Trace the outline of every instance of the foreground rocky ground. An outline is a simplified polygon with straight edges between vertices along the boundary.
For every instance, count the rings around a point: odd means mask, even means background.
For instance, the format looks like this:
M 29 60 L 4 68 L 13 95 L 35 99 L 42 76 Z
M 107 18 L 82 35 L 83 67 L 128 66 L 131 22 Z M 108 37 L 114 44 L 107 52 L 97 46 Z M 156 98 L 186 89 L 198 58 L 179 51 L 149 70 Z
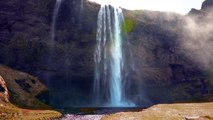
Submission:
M 49 110 L 31 110 L 18 108 L 10 104 L 2 104 L 1 102 L 0 107 L 0 119 L 3 120 L 44 120 L 58 118 L 61 116 L 61 113 L 55 111 Z
M 209 102 L 211 103 L 192 103 L 174 104 L 166 104 L 156 105 L 150 108 L 143 110 L 139 112 L 128 112 L 118 113 L 111 115 L 106 116 L 101 119 L 104 120 L 213 120 L 213 102 Z

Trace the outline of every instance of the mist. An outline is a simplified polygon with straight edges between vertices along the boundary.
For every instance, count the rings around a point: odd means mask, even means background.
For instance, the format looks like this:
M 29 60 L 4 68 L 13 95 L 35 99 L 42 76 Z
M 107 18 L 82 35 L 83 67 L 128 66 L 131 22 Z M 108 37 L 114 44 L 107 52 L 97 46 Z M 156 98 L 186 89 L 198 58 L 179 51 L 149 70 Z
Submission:
M 185 54 L 192 60 L 198 63 L 198 67 L 203 67 L 208 69 L 212 67 L 213 65 L 213 24 L 212 20 L 213 18 L 212 14 L 208 14 L 206 13 L 201 15 L 195 16 L 187 16 L 185 19 L 185 24 L 183 25 L 183 29 L 181 32 L 182 37 L 181 41 L 181 45 L 185 51 Z

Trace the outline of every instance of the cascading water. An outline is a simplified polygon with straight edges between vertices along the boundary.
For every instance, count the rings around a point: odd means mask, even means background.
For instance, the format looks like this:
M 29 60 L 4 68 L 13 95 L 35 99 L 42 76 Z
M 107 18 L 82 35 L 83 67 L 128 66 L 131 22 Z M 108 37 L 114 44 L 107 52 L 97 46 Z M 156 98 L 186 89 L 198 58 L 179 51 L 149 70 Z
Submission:
M 83 11 L 84 5 L 84 0 L 81 0 L 81 4 L 80 5 L 81 11 Z
M 61 5 L 62 0 L 56 0 L 56 1 L 53 13 L 51 28 L 50 33 L 50 42 L 49 40 L 50 46 L 50 50 L 47 62 L 47 68 L 51 70 L 54 69 L 55 65 L 56 64 L 52 64 L 56 61 L 54 61 L 55 57 L 55 37 L 56 25 L 58 13 Z M 50 104 L 52 104 L 52 88 L 50 82 L 51 78 L 52 80 L 51 75 L 51 73 L 47 73 L 49 74 L 46 74 L 47 84 L 49 88 L 50 94 L 49 92 Z
M 54 64 L 52 63 L 54 63 L 53 59 L 54 61 L 55 51 L 55 43 L 56 45 L 55 40 L 55 36 L 56 26 L 57 18 L 59 10 L 59 9 L 61 5 L 62 0 L 56 0 L 56 1 L 53 13 L 52 22 L 50 32 L 50 39 L 49 41 L 50 45 L 50 49 L 49 56 L 47 62 L 47 68 L 50 69 L 54 69 Z M 47 80 L 51 79 L 50 78 L 50 75 L 47 75 Z M 47 84 L 49 85 L 49 80 Z
M 113 7 L 109 5 L 102 5 L 98 14 L 97 31 L 97 44 L 95 52 L 95 72 L 94 89 L 94 93 L 97 98 L 96 99 L 95 103 L 97 106 L 114 107 L 133 107 L 134 105 L 125 98 L 125 95 L 123 87 L 124 87 L 122 79 L 123 71 L 123 64 L 124 66 L 123 60 L 122 45 L 123 47 L 122 30 L 123 14 L 121 9 L 119 8 Z
M 50 35 L 51 33 L 51 42 L 52 48 L 54 46 L 55 38 L 55 28 L 56 24 L 55 26 L 56 23 L 59 10 L 59 9 L 61 5 L 61 0 L 56 0 L 56 2 L 53 13 L 52 21 L 51 30 Z

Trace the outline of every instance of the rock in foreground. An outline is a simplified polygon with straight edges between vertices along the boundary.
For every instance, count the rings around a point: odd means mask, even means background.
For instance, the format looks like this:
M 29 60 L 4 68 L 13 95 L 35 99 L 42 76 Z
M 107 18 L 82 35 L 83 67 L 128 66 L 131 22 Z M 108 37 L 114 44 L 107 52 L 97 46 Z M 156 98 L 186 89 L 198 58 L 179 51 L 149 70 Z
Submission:
M 0 74 L 4 79 L 7 84 L 7 86 L 8 90 L 4 91 L 8 94 L 10 94 L 10 102 L 13 103 L 13 104 L 23 108 L 38 109 L 50 109 L 50 107 L 42 102 L 45 102 L 43 101 L 38 99 L 39 97 L 40 96 L 45 93 L 48 93 L 48 90 L 46 86 L 40 82 L 37 78 L 32 76 L 28 74 L 8 67 L 0 64 Z
M 61 116 L 61 113 L 55 111 L 49 110 L 31 110 L 18 108 L 14 106 L 13 105 L 8 103 L 9 104 L 2 104 L 0 103 L 1 104 L 0 109 L 0 119 L 3 120 L 44 120 L 58 118 Z
M 139 112 L 127 112 L 119 113 L 107 116 L 104 117 L 103 120 L 212 120 L 213 118 L 213 104 L 212 102 L 210 103 L 194 103 L 176 104 L 165 104 L 157 105 Z
M 0 120 L 37 120 L 50 119 L 57 118 L 61 116 L 61 113 L 55 111 L 49 110 L 34 110 L 22 109 L 15 106 L 9 102 L 9 98 L 7 85 L 6 84 L 3 78 L 0 75 L 0 90 L 1 88 L 0 95 Z

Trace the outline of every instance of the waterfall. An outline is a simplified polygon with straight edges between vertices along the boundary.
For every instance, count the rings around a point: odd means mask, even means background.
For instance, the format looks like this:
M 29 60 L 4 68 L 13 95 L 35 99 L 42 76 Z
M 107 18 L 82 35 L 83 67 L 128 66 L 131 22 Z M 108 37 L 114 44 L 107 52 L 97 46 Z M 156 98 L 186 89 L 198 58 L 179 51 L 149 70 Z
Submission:
M 111 84 L 110 88 L 111 102 L 112 105 L 119 105 L 122 99 L 122 92 L 121 83 L 122 75 L 121 77 L 122 61 L 122 51 L 121 46 L 122 42 L 121 35 L 121 20 L 122 14 L 121 9 L 115 9 L 114 12 L 115 23 L 114 24 L 114 37 L 111 49 L 112 60 L 111 67 Z
M 50 31 L 51 37 L 51 47 L 54 47 L 55 41 L 55 28 L 58 14 L 60 6 L 61 6 L 61 0 L 56 0 L 56 2 L 53 13 L 52 21 L 51 28 L 51 33 Z
M 56 0 L 55 6 L 54 9 L 52 18 L 52 22 L 50 32 L 50 41 L 49 39 L 50 48 L 49 57 L 47 63 L 48 61 L 47 65 L 48 69 L 52 69 L 54 66 L 55 65 L 51 63 L 54 63 L 53 59 L 54 61 L 55 51 L 55 43 L 56 45 L 55 40 L 55 34 L 56 28 L 57 18 L 59 10 L 59 9 L 61 5 L 62 0 Z
M 55 61 L 54 62 L 55 58 L 55 34 L 56 28 L 57 18 L 59 10 L 59 9 L 61 5 L 62 0 L 56 0 L 56 1 L 53 13 L 51 28 L 50 33 L 50 39 L 49 41 L 50 45 L 50 49 L 49 54 L 47 61 L 47 68 L 50 69 L 50 70 L 55 68 L 55 64 L 53 64 Z M 52 95 L 53 97 L 52 87 L 50 83 L 51 78 L 52 80 L 51 75 L 51 73 L 47 73 L 46 75 L 47 83 L 50 93 L 49 91 L 50 104 L 52 104 Z
M 123 58 L 124 56 L 122 52 L 123 41 L 122 34 L 122 30 L 123 14 L 121 9 L 119 8 L 113 7 L 109 5 L 102 5 L 99 11 L 98 15 L 97 28 L 97 33 L 96 38 L 97 43 L 95 51 L 94 60 L 95 58 L 95 70 L 94 89 L 94 93 L 96 97 L 96 101 L 97 106 L 116 107 L 124 107 L 135 106 L 125 98 L 124 89 L 123 90 L 124 84 L 123 86 L 124 80 L 122 77 L 124 73 L 123 72 L 123 67 L 124 63 Z
M 84 0 L 81 0 L 81 4 L 80 5 L 81 11 L 83 11 L 84 5 Z

